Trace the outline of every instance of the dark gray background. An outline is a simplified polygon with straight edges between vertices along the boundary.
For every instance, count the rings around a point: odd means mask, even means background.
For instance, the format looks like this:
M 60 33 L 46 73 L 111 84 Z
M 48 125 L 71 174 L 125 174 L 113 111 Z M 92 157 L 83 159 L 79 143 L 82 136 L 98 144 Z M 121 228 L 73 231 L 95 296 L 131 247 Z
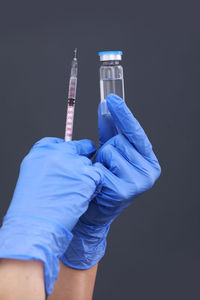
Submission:
M 126 101 L 147 132 L 162 167 L 162 175 L 152 190 L 140 197 L 135 204 L 122 214 L 113 225 L 109 234 L 107 252 L 99 267 L 94 299 L 120 299 L 155 300 L 200 299 L 200 241 L 199 162 L 199 124 L 200 34 L 199 1 L 141 1 L 73 1 L 8 1 L 0 1 L 0 120 L 1 136 L 0 159 L 1 204 L 0 215 L 4 215 L 11 199 L 18 173 L 20 162 L 35 141 L 45 136 L 64 136 L 66 102 L 64 101 L 73 49 L 78 46 L 79 70 L 78 95 L 74 132 L 74 139 L 89 138 L 98 143 L 97 120 L 97 106 L 99 102 L 98 61 L 97 51 L 102 50 L 124 50 L 123 62 L 125 77 Z

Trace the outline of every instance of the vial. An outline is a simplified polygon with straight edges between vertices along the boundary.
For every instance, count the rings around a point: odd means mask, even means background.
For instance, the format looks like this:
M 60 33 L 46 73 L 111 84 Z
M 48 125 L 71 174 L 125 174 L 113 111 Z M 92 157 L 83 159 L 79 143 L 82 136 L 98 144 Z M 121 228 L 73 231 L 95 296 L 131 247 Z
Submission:
M 101 52 L 97 53 L 99 54 L 101 64 L 100 69 L 100 91 L 101 107 L 101 111 L 102 115 L 109 115 L 110 113 L 107 106 L 106 99 L 107 95 L 111 93 L 117 94 L 117 95 L 123 99 L 124 99 L 124 85 L 123 72 L 123 68 L 120 64 L 120 62 L 122 58 L 122 51 L 103 51 L 105 52 Z

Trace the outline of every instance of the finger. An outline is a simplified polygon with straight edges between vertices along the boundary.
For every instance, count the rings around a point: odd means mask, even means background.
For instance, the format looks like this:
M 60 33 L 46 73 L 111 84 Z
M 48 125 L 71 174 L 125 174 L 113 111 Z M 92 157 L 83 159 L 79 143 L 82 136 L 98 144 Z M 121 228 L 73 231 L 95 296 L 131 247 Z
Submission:
M 88 157 L 88 158 L 92 157 L 95 152 L 96 152 L 96 148 L 94 144 L 91 140 L 85 139 L 77 141 L 72 141 L 65 143 L 65 146 L 70 147 L 72 146 L 74 150 L 74 153 L 84 156 Z
M 125 182 L 131 183 L 131 188 L 129 191 L 133 190 L 138 191 L 144 191 L 150 188 L 154 184 L 155 180 L 159 177 L 160 173 L 160 169 L 159 164 L 155 165 L 155 163 L 152 164 L 146 159 L 127 141 L 129 145 L 130 149 L 134 155 L 132 161 L 128 160 L 125 156 L 124 152 L 120 153 L 118 149 L 114 148 L 111 144 L 107 144 L 99 150 L 98 161 L 105 165 L 112 173 L 122 180 L 122 187 Z M 125 194 L 128 191 L 124 190 Z
M 119 131 L 117 128 L 111 115 L 102 115 L 101 110 L 101 104 L 100 102 L 98 109 L 98 121 L 99 139 L 99 148 L 108 140 L 112 137 L 116 135 Z
M 95 164 L 94 165 L 88 166 L 85 167 L 85 170 L 88 177 L 94 181 L 96 187 L 101 186 L 101 185 L 103 181 L 104 176 L 104 172 L 103 172 L 102 168 Z
M 129 162 L 135 165 L 147 166 L 149 164 L 149 160 L 146 160 L 144 156 L 140 153 L 137 150 L 128 140 L 124 135 L 120 134 L 118 134 L 118 135 L 109 141 L 108 143 L 112 145 L 126 158 Z M 154 163 L 158 161 L 153 151 L 152 150 L 151 159 Z
M 112 202 L 116 200 L 116 201 L 119 199 L 113 199 L 113 191 L 115 191 L 117 195 L 117 193 L 119 189 L 119 185 L 120 179 L 116 176 L 100 162 L 97 162 L 93 165 L 95 166 L 102 170 L 103 173 L 102 188 L 101 192 L 99 192 L 99 196 L 101 194 L 104 196 L 102 197 L 98 197 L 102 200 L 101 204 L 104 205 L 109 206 L 109 201 Z M 112 204 L 111 202 L 111 206 L 113 206 Z
M 54 144 L 64 142 L 64 140 L 60 138 L 54 137 L 45 137 L 41 139 L 34 144 L 34 146 L 41 146 L 46 145 L 51 143 Z
M 120 205 L 121 201 L 125 199 L 127 191 L 122 188 L 124 181 L 120 178 L 118 177 L 109 170 L 102 164 L 98 162 L 94 164 L 103 170 L 104 176 L 101 189 L 94 201 L 99 205 L 102 205 L 106 207 L 115 207 L 115 209 L 117 205 Z
M 111 114 L 116 125 L 128 139 L 130 143 L 134 144 L 138 151 L 143 155 L 147 156 L 151 156 L 152 154 L 152 146 L 142 127 L 133 115 L 125 103 L 123 99 L 122 99 L 116 95 L 112 94 L 111 94 L 106 97 L 108 108 Z
M 106 167 L 115 175 L 120 178 L 123 178 L 123 180 L 132 181 L 134 174 L 133 175 L 134 171 L 132 164 L 120 153 L 118 149 L 116 149 L 113 145 L 109 144 L 99 150 L 97 160 L 103 164 Z

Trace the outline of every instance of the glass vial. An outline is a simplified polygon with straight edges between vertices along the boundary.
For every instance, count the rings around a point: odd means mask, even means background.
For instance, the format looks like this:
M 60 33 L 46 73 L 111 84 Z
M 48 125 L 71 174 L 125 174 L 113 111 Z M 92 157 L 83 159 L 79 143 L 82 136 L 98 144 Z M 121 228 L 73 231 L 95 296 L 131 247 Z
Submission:
M 117 95 L 123 99 L 124 99 L 124 85 L 123 72 L 123 68 L 120 64 L 120 62 L 122 58 L 122 51 L 106 51 L 102 52 L 99 52 L 100 59 L 101 63 L 100 70 L 100 89 L 101 107 L 101 111 L 102 115 L 109 115 L 110 113 L 107 106 L 106 99 L 107 95 L 111 93 L 117 94 Z

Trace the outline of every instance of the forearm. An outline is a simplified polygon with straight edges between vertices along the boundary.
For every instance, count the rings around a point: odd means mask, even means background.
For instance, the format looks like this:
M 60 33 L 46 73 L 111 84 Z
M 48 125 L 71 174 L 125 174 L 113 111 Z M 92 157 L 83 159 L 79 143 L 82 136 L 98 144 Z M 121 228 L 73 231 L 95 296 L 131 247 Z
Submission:
M 11 299 L 19 300 L 44 300 L 45 298 L 44 278 L 43 269 L 43 263 L 39 261 L 26 261 L 10 259 L 0 259 L 0 300 L 13 300 Z
M 60 273 L 55 285 L 53 294 L 47 298 L 50 300 L 91 300 L 93 295 L 94 288 L 98 264 L 97 264 L 93 267 L 87 270 L 79 270 L 70 268 L 66 266 L 60 262 Z

